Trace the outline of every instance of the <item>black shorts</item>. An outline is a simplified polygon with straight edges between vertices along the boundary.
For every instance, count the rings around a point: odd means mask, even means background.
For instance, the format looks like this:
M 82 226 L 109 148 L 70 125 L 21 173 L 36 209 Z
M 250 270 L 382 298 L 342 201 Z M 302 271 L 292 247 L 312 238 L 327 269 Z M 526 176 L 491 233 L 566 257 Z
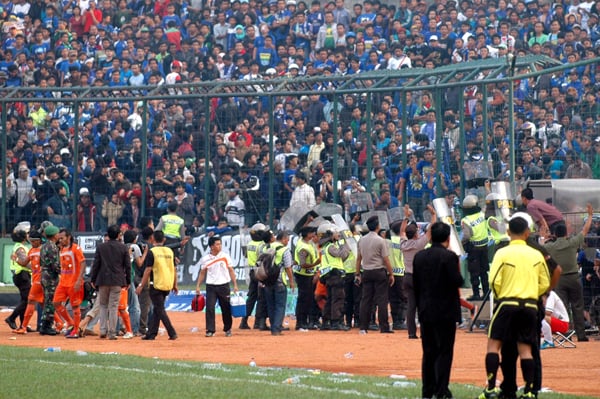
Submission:
M 488 337 L 492 339 L 499 340 L 505 342 L 519 342 L 534 345 L 537 340 L 537 331 L 539 327 L 537 319 L 537 307 L 535 303 L 528 303 L 517 305 L 507 302 L 500 302 L 497 306 L 489 326 Z

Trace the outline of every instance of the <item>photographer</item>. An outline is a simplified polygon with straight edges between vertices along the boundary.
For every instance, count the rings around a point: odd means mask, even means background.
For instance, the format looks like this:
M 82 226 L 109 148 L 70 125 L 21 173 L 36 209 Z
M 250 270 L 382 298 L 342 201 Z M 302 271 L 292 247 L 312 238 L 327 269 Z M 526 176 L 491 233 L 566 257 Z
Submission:
M 260 184 L 258 177 L 252 175 L 250 169 L 245 166 L 240 169 L 239 176 L 239 185 L 241 192 L 241 197 L 246 207 L 245 214 L 245 225 L 252 225 L 257 221 L 261 219 L 261 215 L 265 215 L 266 211 L 265 204 L 266 204 L 259 190 Z

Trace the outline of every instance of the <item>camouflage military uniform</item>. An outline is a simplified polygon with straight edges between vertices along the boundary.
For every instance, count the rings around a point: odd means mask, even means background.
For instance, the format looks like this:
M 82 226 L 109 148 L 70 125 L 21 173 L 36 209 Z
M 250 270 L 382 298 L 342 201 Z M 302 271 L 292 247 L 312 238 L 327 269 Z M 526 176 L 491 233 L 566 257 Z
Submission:
M 53 302 L 54 294 L 59 281 L 60 271 L 60 254 L 58 246 L 52 241 L 47 241 L 42 246 L 40 252 L 40 261 L 42 273 L 42 280 L 41 280 L 44 291 L 44 303 L 42 317 L 41 316 L 42 322 L 49 326 L 51 325 L 54 319 L 54 314 L 55 310 Z

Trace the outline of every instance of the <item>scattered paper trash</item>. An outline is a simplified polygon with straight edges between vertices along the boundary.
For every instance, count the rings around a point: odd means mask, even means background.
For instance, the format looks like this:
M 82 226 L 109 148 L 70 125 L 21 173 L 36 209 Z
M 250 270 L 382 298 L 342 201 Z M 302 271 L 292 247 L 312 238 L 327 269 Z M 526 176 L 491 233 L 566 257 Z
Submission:
M 415 387 L 416 385 L 416 383 L 409 381 L 395 381 L 392 385 L 392 386 L 397 387 Z

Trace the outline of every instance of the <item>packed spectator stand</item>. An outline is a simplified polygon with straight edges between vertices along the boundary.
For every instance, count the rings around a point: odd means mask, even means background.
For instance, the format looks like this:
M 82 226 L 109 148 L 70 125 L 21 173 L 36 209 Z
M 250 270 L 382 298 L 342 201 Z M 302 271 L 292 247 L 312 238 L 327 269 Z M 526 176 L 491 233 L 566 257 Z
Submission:
M 259 220 L 275 225 L 297 190 L 296 174 L 299 170 L 314 193 L 314 203 L 340 201 L 351 218 L 350 194 L 370 188 L 374 209 L 385 210 L 407 201 L 411 194 L 402 173 L 410 168 L 406 154 L 415 154 L 423 180 L 419 182 L 431 199 L 460 191 L 464 185 L 463 162 L 480 161 L 485 154 L 492 165 L 490 179 L 600 178 L 600 144 L 597 63 L 593 62 L 569 70 L 514 82 L 514 108 L 509 111 L 507 84 L 496 83 L 446 91 L 441 99 L 417 86 L 403 98 L 393 92 L 372 97 L 372 106 L 360 91 L 333 100 L 326 83 L 314 87 L 315 94 L 276 98 L 223 96 L 206 103 L 189 95 L 193 90 L 185 83 L 350 75 L 385 69 L 431 68 L 485 59 L 544 55 L 566 65 L 597 58 L 600 36 L 598 7 L 595 2 L 491 1 L 419 1 L 384 4 L 377 0 L 356 3 L 283 0 L 275 1 L 125 1 L 0 2 L 2 25 L 0 81 L 4 91 L 37 88 L 24 93 L 32 100 L 15 102 L 5 109 L 6 169 L 2 175 L 8 210 L 5 231 L 26 218 L 39 225 L 43 219 L 77 231 L 103 231 L 111 223 L 138 230 L 143 217 L 152 217 L 156 224 L 172 199 L 180 204 L 178 211 L 191 231 L 248 226 Z M 132 88 L 167 85 L 170 100 L 119 101 L 123 85 L 142 98 L 150 92 Z M 440 185 L 425 154 L 436 146 L 436 122 L 444 121 Z M 74 101 L 85 87 L 105 87 L 103 101 Z M 516 170 L 510 170 L 509 115 L 514 116 Z M 270 132 L 274 134 L 274 180 L 269 179 Z M 273 191 L 275 213 L 267 213 L 269 190 Z M 332 179 L 334 152 L 338 163 L 336 183 Z

